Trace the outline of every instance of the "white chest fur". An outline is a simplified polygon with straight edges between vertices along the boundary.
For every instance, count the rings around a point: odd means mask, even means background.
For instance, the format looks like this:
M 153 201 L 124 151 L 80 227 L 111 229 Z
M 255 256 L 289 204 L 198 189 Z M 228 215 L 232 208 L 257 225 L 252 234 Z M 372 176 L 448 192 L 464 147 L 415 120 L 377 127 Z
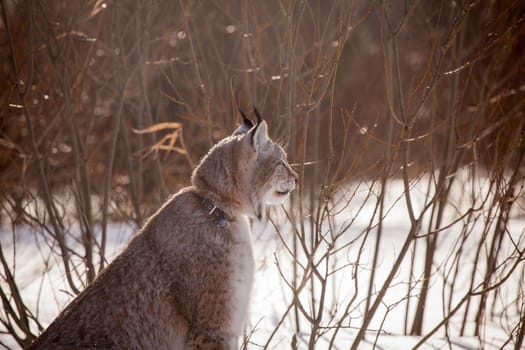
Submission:
M 244 323 L 247 317 L 254 274 L 254 265 L 252 244 L 251 229 L 248 220 L 243 216 L 232 225 L 232 231 L 234 238 L 237 242 L 234 246 L 231 257 L 231 264 L 232 270 L 231 283 L 232 296 L 231 303 L 232 310 L 231 327 L 231 332 L 237 336 L 242 334 Z

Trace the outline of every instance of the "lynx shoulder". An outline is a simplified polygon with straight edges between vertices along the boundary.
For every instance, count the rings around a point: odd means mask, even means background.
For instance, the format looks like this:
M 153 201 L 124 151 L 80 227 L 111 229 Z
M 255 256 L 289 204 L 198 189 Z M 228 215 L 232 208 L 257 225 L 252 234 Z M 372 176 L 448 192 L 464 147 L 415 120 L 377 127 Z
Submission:
M 147 222 L 118 257 L 80 294 L 72 301 L 28 349 L 233 349 L 237 347 L 247 313 L 254 272 L 249 216 L 260 218 L 266 204 L 281 204 L 296 186 L 297 174 L 289 167 L 284 150 L 267 136 L 267 123 L 258 116 L 258 123 L 254 126 L 245 116 L 243 124 L 230 136 L 216 144 L 201 161 L 192 176 L 192 185 L 172 196 Z

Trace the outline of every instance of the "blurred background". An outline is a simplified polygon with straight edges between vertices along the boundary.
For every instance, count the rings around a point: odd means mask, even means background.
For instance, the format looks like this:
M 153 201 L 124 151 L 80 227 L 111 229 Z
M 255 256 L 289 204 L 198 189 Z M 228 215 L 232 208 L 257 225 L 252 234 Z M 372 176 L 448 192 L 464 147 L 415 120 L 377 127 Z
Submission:
M 404 181 L 406 191 L 422 176 L 432 176 L 429 205 L 421 213 L 432 207 L 429 229 L 443 227 L 440 211 L 447 203 L 456 172 L 469 168 L 468 179 L 483 175 L 490 185 L 491 200 L 481 202 L 495 218 L 503 216 L 500 232 L 512 210 L 523 217 L 525 102 L 525 2 L 520 0 L 486 1 L 363 1 L 288 0 L 284 1 L 225 0 L 27 1 L 1 0 L 0 48 L 0 220 L 13 234 L 18 226 L 40 227 L 55 244 L 73 295 L 104 266 L 108 223 L 116 221 L 133 222 L 137 227 L 171 194 L 188 185 L 191 171 L 212 145 L 232 132 L 239 122 L 238 107 L 251 116 L 254 105 L 269 123 L 270 135 L 286 146 L 290 161 L 301 175 L 301 190 L 292 203 L 306 203 L 313 214 L 317 204 L 332 198 L 346 184 L 367 181 L 384 184 L 397 179 Z M 20 334 L 19 344 L 25 344 L 38 332 L 17 297 L 16 283 L 8 277 L 15 267 L 4 262 L 3 300 L 14 312 L 2 319 L 8 333 Z M 407 221 L 420 228 L 421 221 L 408 205 Z M 434 240 L 426 239 L 427 259 L 432 267 Z M 78 258 L 85 268 L 78 269 L 76 283 L 70 259 Z M 67 237 L 74 236 L 79 246 L 71 247 Z
M 524 4 L 520 1 L 407 1 L 385 2 L 363 1 L 243 1 L 36 1 L 3 1 L 3 12 L 9 23 L 9 34 L 2 21 L 0 88 L 0 168 L 3 199 L 21 200 L 31 192 L 41 191 L 43 175 L 51 191 L 68 188 L 79 196 L 102 195 L 109 185 L 111 197 L 141 203 L 145 200 L 157 204 L 186 183 L 196 162 L 218 140 L 229 134 L 238 123 L 237 106 L 249 113 L 255 105 L 269 122 L 273 136 L 286 144 L 293 163 L 303 159 L 318 165 L 307 169 L 307 175 L 314 180 L 318 168 L 324 169 L 329 155 L 344 156 L 344 168 L 353 168 L 350 177 L 376 176 L 382 172 L 387 154 L 398 158 L 397 140 L 403 135 L 405 120 L 410 124 L 410 159 L 412 175 L 438 167 L 459 148 L 458 163 L 479 161 L 490 169 L 512 152 L 513 143 L 523 129 L 524 73 Z M 174 128 L 145 130 L 160 122 L 177 122 Z

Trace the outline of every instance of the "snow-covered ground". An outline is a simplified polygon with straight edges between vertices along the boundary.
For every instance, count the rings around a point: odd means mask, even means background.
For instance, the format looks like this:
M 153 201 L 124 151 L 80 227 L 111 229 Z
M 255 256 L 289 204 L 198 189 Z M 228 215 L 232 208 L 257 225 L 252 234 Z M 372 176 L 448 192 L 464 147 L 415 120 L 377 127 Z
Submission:
M 474 286 L 479 286 L 484 275 L 491 230 L 485 238 L 477 266 L 473 264 L 487 220 L 491 215 L 486 208 L 477 211 L 478 219 L 457 219 L 473 208 L 481 208 L 480 203 L 488 203 L 493 198 L 488 189 L 488 180 L 482 179 L 473 184 L 460 180 L 452 187 L 449 208 L 443 216 L 443 227 L 451 226 L 440 233 L 426 306 L 422 334 L 426 334 L 442 321 L 470 290 L 471 274 L 475 275 Z M 330 318 L 341 314 L 344 305 L 353 299 L 350 311 L 343 323 L 346 328 L 340 331 L 334 343 L 338 349 L 348 349 L 362 323 L 371 272 L 374 248 L 377 237 L 377 219 L 372 220 L 370 236 L 365 240 L 362 234 L 370 225 L 375 198 L 367 197 L 371 189 L 362 183 L 347 188 L 334 221 L 324 232 L 337 232 L 349 224 L 349 228 L 337 242 L 346 248 L 333 255 L 328 267 L 327 291 L 322 303 L 325 309 L 321 323 L 327 327 L 326 334 L 317 344 L 315 348 L 325 349 L 332 333 L 328 328 L 334 325 Z M 462 303 L 456 314 L 451 318 L 446 328 L 442 327 L 418 348 L 423 349 L 499 349 L 512 348 L 509 336 L 517 324 L 524 291 L 523 261 L 499 290 L 498 298 L 489 298 L 487 310 L 494 310 L 493 318 L 485 315 L 479 336 L 474 336 L 475 319 L 479 298 L 472 298 L 463 336 L 459 336 L 466 303 Z M 403 336 L 405 327 L 410 330 L 422 280 L 425 250 L 424 237 L 417 240 L 417 250 L 411 249 L 400 265 L 375 316 L 369 325 L 365 343 L 361 343 L 358 349 L 411 349 L 420 341 L 420 337 Z M 255 228 L 257 261 L 263 262 L 257 276 L 251 320 L 256 330 L 251 338 L 255 344 L 263 344 L 286 308 L 292 301 L 292 291 L 283 284 L 282 273 L 290 282 L 292 275 L 290 266 L 295 263 L 284 247 L 293 245 L 291 234 L 280 240 L 275 240 L 276 234 L 267 224 L 266 229 Z M 384 202 L 387 214 L 383 217 L 379 259 L 374 280 L 374 291 L 378 292 L 389 273 L 411 228 L 403 195 L 402 181 L 390 181 Z M 507 226 L 507 235 L 503 239 L 499 263 L 516 253 L 515 248 L 525 249 L 525 221 L 519 204 Z M 316 315 L 322 296 L 320 283 L 314 283 L 313 289 L 306 287 L 298 297 L 311 315 Z M 276 334 L 272 344 L 282 344 L 278 348 L 289 348 L 295 329 L 294 316 L 290 315 Z M 417 215 L 427 204 L 427 179 L 421 179 L 411 190 L 411 202 Z M 307 324 L 297 336 L 299 348 L 306 348 L 310 330 Z M 408 291 L 411 263 L 414 285 Z M 427 233 L 424 228 L 429 217 L 423 216 L 421 234 Z M 410 302 L 408 322 L 405 321 L 407 298 Z M 307 265 L 299 252 L 299 264 Z M 289 227 L 283 226 L 282 233 L 291 231 Z M 373 186 L 372 191 L 377 193 L 379 187 Z M 457 278 L 452 278 L 452 272 L 457 272 Z M 508 270 L 502 269 L 499 278 Z M 318 256 L 313 261 L 324 261 Z M 456 269 L 456 258 L 461 260 Z M 330 233 L 326 241 L 331 242 Z M 514 303 L 516 308 L 509 310 Z
M 365 199 L 369 189 L 361 183 L 361 188 L 350 185 L 346 194 L 339 198 L 344 205 L 331 223 L 323 225 L 321 232 L 337 232 L 349 224 L 347 229 L 336 242 L 342 249 L 333 255 L 326 265 L 319 265 L 319 271 L 329 271 L 324 295 L 319 281 L 307 283 L 298 297 L 307 312 L 316 314 L 323 294 L 321 326 L 326 328 L 326 335 L 317 340 L 316 349 L 326 349 L 333 334 L 332 326 L 341 316 L 345 307 L 350 303 L 348 315 L 343 318 L 342 326 L 333 343 L 334 349 L 348 349 L 362 323 L 377 234 L 376 227 L 377 219 L 372 220 L 373 228 L 365 242 L 363 233 L 370 224 L 375 202 L 375 197 Z M 282 278 L 292 281 L 294 261 L 287 249 L 293 246 L 293 235 L 289 223 L 284 222 L 282 213 L 277 209 L 274 219 L 279 222 L 280 237 L 273 225 L 267 222 L 255 222 L 253 232 L 256 274 L 248 327 L 249 337 L 248 349 L 260 349 L 283 318 L 282 323 L 272 338 L 269 349 L 290 349 L 292 341 L 296 341 L 299 349 L 306 349 L 310 331 L 309 323 L 300 315 L 296 317 L 294 307 L 282 318 L 293 299 L 293 294 Z M 1 248 L 16 272 L 15 278 L 21 288 L 22 295 L 28 306 L 43 324 L 48 324 L 71 298 L 65 287 L 65 279 L 54 254 L 49 252 L 58 248 L 47 246 L 40 233 L 21 225 L 13 232 L 10 227 L 1 227 L 0 232 Z M 424 266 L 424 246 L 421 238 L 414 253 L 412 248 L 403 261 L 371 323 L 365 339 L 358 349 L 410 349 L 420 341 L 420 337 L 404 336 L 406 301 L 410 300 L 408 328 L 411 324 Z M 460 311 L 451 319 L 446 333 L 443 327 L 419 349 L 502 349 L 518 319 L 518 314 L 508 307 L 515 302 L 523 302 L 523 266 L 520 266 L 503 286 L 497 298 L 489 301 L 495 305 L 496 316 L 485 318 L 480 336 L 473 336 L 473 321 L 478 299 L 473 299 L 465 334 L 460 338 L 459 329 L 464 312 Z M 461 221 L 440 234 L 423 326 L 423 334 L 427 333 L 447 315 L 451 280 L 447 274 L 451 271 L 461 237 Z M 410 229 L 410 224 L 402 195 L 402 182 L 390 181 L 386 200 L 387 215 L 383 218 L 379 259 L 375 277 L 374 291 L 379 290 L 399 253 Z M 455 305 L 468 290 L 476 248 L 483 231 L 483 220 L 478 220 L 472 227 L 463 248 L 451 306 Z M 135 231 L 134 227 L 125 223 L 112 223 L 109 228 L 108 254 L 114 258 Z M 520 248 L 525 246 L 525 219 L 517 213 L 509 224 L 509 234 Z M 451 222 L 472 205 L 472 199 L 466 200 L 462 189 L 456 189 L 454 210 L 446 213 L 444 222 Z M 425 200 L 424 193 L 417 186 L 411 191 L 416 211 L 422 208 Z M 303 272 L 300 266 L 306 266 L 306 257 L 299 246 L 297 263 L 299 280 Z M 329 246 L 321 244 L 314 257 L 314 261 L 323 261 L 323 253 Z M 418 281 L 409 292 L 408 285 L 413 253 L 413 281 Z M 0 335 L 1 342 L 17 348 L 8 336 Z M 512 244 L 505 240 L 503 250 L 511 255 Z M 304 218 L 305 233 L 310 236 L 309 219 Z M 344 198 L 348 193 L 352 194 L 351 198 Z M 296 318 L 300 325 L 297 331 Z

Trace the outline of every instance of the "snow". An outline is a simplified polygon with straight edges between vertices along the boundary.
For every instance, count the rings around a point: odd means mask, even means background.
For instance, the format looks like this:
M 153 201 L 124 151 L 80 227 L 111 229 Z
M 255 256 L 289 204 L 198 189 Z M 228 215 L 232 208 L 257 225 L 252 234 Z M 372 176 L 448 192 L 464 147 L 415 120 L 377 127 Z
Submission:
M 334 342 L 334 349 L 348 349 L 362 323 L 371 271 L 375 241 L 377 237 L 377 218 L 372 219 L 373 227 L 367 239 L 363 241 L 374 211 L 375 196 L 369 197 L 370 189 L 377 192 L 377 185 L 351 184 L 334 201 L 342 206 L 331 225 L 325 224 L 320 231 L 330 234 L 348 226 L 335 245 L 343 248 L 332 256 L 326 265 L 319 264 L 319 272 L 334 271 L 326 281 L 325 310 L 322 314 L 322 324 L 328 326 L 325 335 L 317 341 L 316 349 L 327 348 L 334 331 L 330 328 L 341 315 L 348 302 L 352 301 L 348 316 L 343 319 L 343 326 Z M 291 224 L 284 222 L 281 208 L 272 211 L 272 218 L 278 225 L 281 237 L 273 225 L 267 222 L 253 222 L 254 251 L 256 272 L 247 333 L 249 340 L 248 350 L 262 348 L 292 301 L 293 294 L 282 278 L 292 281 L 294 261 L 288 252 L 294 244 Z M 21 288 L 22 295 L 28 306 L 46 326 L 67 303 L 71 299 L 63 273 L 58 267 L 55 254 L 51 254 L 58 247 L 49 247 L 41 237 L 41 233 L 27 226 L 20 226 L 13 232 L 10 227 L 0 227 L 1 246 L 12 267 L 16 265 L 16 280 Z M 412 249 L 405 257 L 368 329 L 367 336 L 358 349 L 410 349 L 420 341 L 422 337 L 404 336 L 407 293 L 410 297 L 410 314 L 413 315 L 424 266 L 424 239 L 419 239 L 415 253 L 413 280 L 418 281 L 408 293 L 408 286 Z M 520 283 L 521 265 L 503 286 L 498 298 L 494 300 L 496 317 L 485 319 L 480 337 L 473 336 L 473 323 L 477 302 L 473 299 L 465 336 L 459 337 L 459 329 L 464 311 L 464 306 L 451 318 L 446 335 L 443 326 L 418 349 L 501 349 L 517 321 L 518 313 L 510 307 L 523 287 Z M 390 181 L 386 197 L 386 214 L 382 221 L 380 252 L 374 283 L 376 291 L 380 289 L 400 251 L 410 229 L 401 181 Z M 434 268 L 435 273 L 427 300 L 423 331 L 425 335 L 448 314 L 446 306 L 450 292 L 450 279 L 445 279 L 452 266 L 454 255 L 462 238 L 459 230 L 463 225 L 461 221 L 440 233 Z M 482 219 L 469 227 L 472 231 L 466 240 L 451 305 L 455 305 L 468 290 L 477 244 L 483 232 Z M 300 331 L 296 330 L 294 308 L 291 308 L 269 345 L 268 349 L 289 349 L 294 337 L 300 349 L 306 349 L 310 331 L 309 325 L 303 316 L 299 315 Z M 488 190 L 486 180 L 481 180 L 471 191 L 479 196 L 473 201 L 461 180 L 453 191 L 454 209 L 446 212 L 444 223 L 451 223 L 481 200 Z M 134 226 L 126 223 L 111 223 L 108 230 L 108 256 L 115 257 L 135 230 Z M 322 285 L 317 281 L 307 283 L 299 295 L 299 300 L 307 312 L 319 308 Z M 525 220 L 517 211 L 509 222 L 509 235 L 519 247 L 525 246 Z M 424 178 L 411 191 L 416 213 L 425 206 Z M 299 246 L 298 263 L 299 278 L 305 272 L 299 267 L 309 265 Z M 328 245 L 323 243 L 314 255 L 314 261 L 322 261 Z M 0 341 L 16 348 L 9 336 L 0 334 Z M 304 221 L 307 242 L 311 234 L 308 217 Z M 510 255 L 513 248 L 510 239 L 505 239 L 505 251 Z M 483 270 L 476 272 L 477 281 L 481 281 Z M 408 323 L 409 328 L 413 319 L 410 315 Z M 481 218 L 488 213 L 480 211 Z M 481 256 L 486 260 L 486 251 Z

